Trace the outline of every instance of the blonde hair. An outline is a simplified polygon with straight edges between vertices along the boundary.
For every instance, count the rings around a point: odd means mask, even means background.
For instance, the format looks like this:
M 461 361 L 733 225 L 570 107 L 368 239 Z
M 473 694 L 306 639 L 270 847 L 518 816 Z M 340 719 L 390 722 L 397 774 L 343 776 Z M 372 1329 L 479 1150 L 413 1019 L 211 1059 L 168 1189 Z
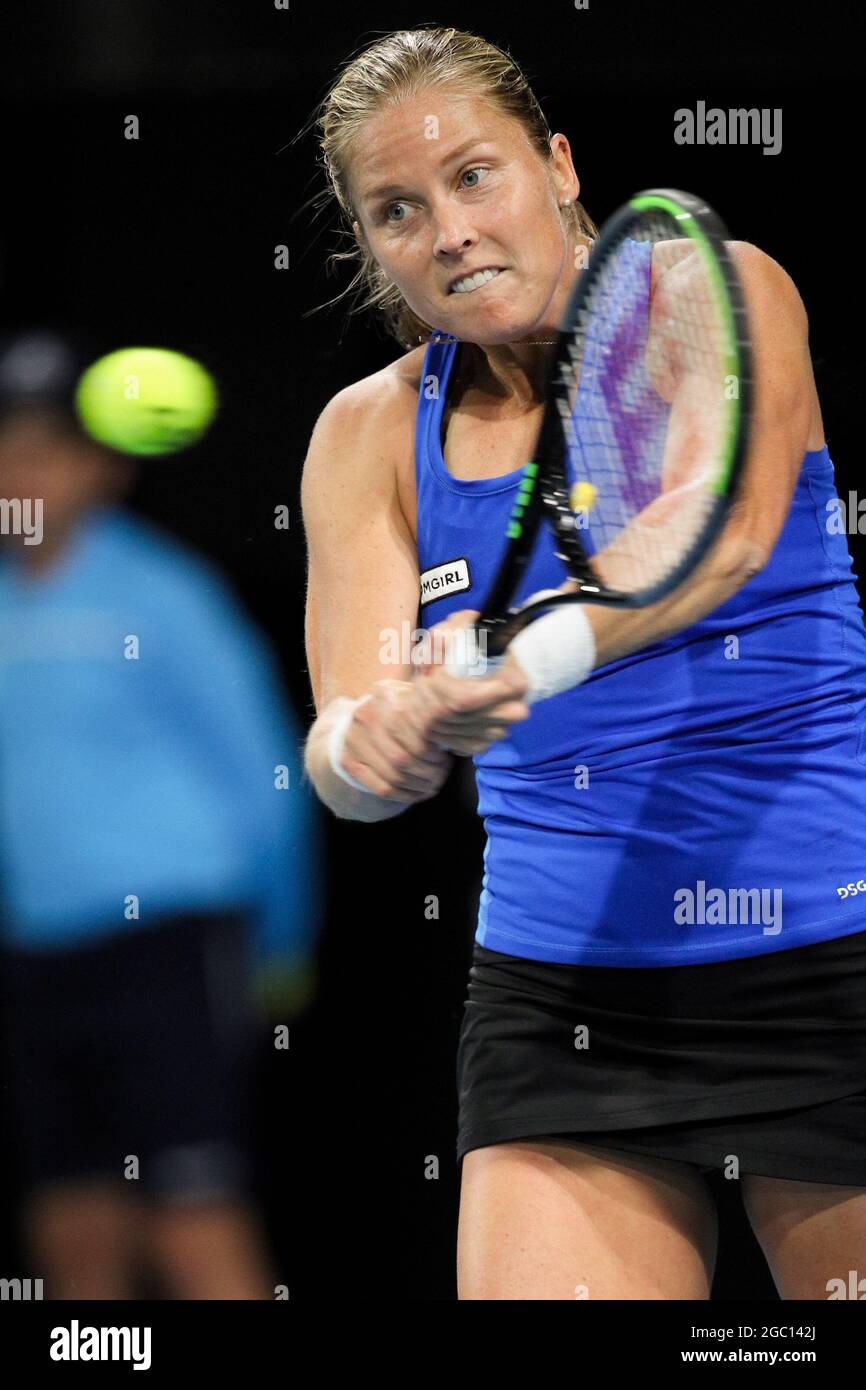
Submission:
M 352 149 L 361 125 L 387 103 L 395 104 L 430 86 L 449 84 L 489 102 L 521 124 L 530 143 L 542 158 L 549 161 L 551 130 L 524 74 L 510 55 L 478 36 L 452 28 L 423 27 L 393 33 L 375 42 L 350 59 L 319 106 L 315 121 L 328 184 L 346 221 L 352 243 L 351 250 L 332 252 L 331 265 L 344 261 L 356 264 L 354 279 L 338 298 L 357 290 L 355 310 L 376 308 L 390 333 L 407 349 L 429 339 L 434 330 L 411 310 L 398 288 L 389 280 L 366 247 L 358 243 L 350 226 L 357 217 L 350 201 L 348 176 Z M 564 205 L 561 213 L 567 234 L 595 240 L 598 228 L 577 200 Z

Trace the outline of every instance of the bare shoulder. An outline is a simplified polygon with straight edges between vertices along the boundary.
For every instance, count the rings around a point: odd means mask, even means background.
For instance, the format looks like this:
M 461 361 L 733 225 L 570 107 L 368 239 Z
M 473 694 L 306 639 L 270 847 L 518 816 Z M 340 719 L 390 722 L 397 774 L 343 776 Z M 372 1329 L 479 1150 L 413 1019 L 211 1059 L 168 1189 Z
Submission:
M 775 317 L 780 329 L 808 331 L 808 320 L 804 304 L 794 281 L 778 262 L 756 245 L 743 241 L 725 240 L 724 245 L 746 298 L 750 316 Z M 653 248 L 651 268 L 651 296 L 659 289 L 663 298 L 666 287 L 672 290 L 680 289 L 689 276 L 705 279 L 701 257 L 689 238 L 678 241 L 659 242 Z
M 321 412 L 314 427 L 303 473 L 302 492 L 306 503 L 322 486 L 338 487 L 350 482 L 357 487 L 362 475 L 365 486 L 375 485 L 378 492 L 393 487 L 397 462 L 411 446 L 424 356 L 424 345 L 396 359 L 381 369 L 347 386 L 335 394 Z
M 411 418 L 417 405 L 417 397 L 421 379 L 424 350 L 423 344 L 375 372 L 348 385 L 334 395 L 324 408 L 316 424 L 314 432 L 324 429 L 330 431 L 348 430 L 353 434 L 359 427 L 368 433 L 378 433 L 382 428 L 399 427 L 407 417 Z
M 741 284 L 754 312 L 774 317 L 780 332 L 792 329 L 808 336 L 808 316 L 800 293 L 792 277 L 773 257 L 752 243 L 728 240 L 725 244 Z
M 742 290 L 751 347 L 753 378 L 762 409 L 780 419 L 801 408 L 808 408 L 809 419 L 805 448 L 812 450 L 822 448 L 825 435 L 809 348 L 809 322 L 805 304 L 791 275 L 771 255 L 750 242 L 726 240 L 724 245 Z M 696 292 L 707 282 L 700 253 L 689 247 L 691 253 L 676 257 L 659 276 L 652 312 L 663 323 L 668 295 L 694 292 L 688 278 L 693 276 Z M 663 386 L 656 386 L 664 397 Z
M 301 507 L 307 527 L 325 523 L 338 512 L 346 515 L 377 507 L 399 516 L 409 536 L 414 538 L 416 508 L 414 466 L 414 433 L 425 348 L 422 344 L 382 368 L 342 389 L 324 407 L 313 430 L 301 480 Z M 355 499 L 352 509 L 345 507 L 350 488 Z

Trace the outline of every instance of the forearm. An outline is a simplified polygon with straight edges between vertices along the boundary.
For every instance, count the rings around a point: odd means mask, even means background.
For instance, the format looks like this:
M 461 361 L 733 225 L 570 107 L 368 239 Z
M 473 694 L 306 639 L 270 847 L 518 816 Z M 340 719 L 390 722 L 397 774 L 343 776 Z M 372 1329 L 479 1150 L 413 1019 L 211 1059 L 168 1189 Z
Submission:
M 334 772 L 329 759 L 327 745 L 332 728 L 343 707 L 342 698 L 336 698 L 324 709 L 313 725 L 306 742 L 304 756 L 305 769 L 316 792 L 323 803 L 337 818 L 370 823 L 393 818 L 407 809 L 410 803 L 361 791 L 350 785 Z
M 587 604 L 582 608 L 593 629 L 597 652 L 595 667 L 600 666 L 655 643 L 693 624 L 719 607 L 763 567 L 764 559 L 758 548 L 736 535 L 723 535 L 703 562 L 681 586 L 663 599 L 642 609 L 617 609 Z

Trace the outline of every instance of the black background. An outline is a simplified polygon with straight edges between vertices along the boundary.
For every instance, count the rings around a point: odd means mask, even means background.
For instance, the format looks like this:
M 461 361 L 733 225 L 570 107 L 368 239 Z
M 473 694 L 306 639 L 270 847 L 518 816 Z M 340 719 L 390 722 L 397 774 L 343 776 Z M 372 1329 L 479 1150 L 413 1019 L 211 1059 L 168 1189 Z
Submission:
M 317 218 L 302 205 L 324 185 L 312 136 L 297 138 L 340 63 L 376 35 L 431 20 L 475 31 L 511 51 L 527 72 L 552 125 L 570 138 L 584 205 L 599 224 L 637 188 L 668 185 L 700 192 L 720 211 L 734 238 L 762 246 L 794 277 L 809 311 L 813 359 L 840 496 L 860 480 L 858 418 L 863 376 L 861 247 L 846 230 L 859 180 L 864 15 L 835 0 L 801 13 L 767 1 L 709 6 L 593 0 L 586 11 L 564 3 L 410 6 L 365 3 L 342 7 L 196 0 L 69 0 L 62 6 L 20 2 L 6 7 L 14 30 L 3 48 L 3 217 L 0 262 L 3 328 L 50 321 L 86 329 L 98 352 L 135 342 L 173 347 L 202 359 L 216 375 L 223 400 L 218 425 L 196 450 L 143 470 L 133 498 L 136 508 L 220 561 L 277 647 L 290 693 L 306 728 L 314 716 L 303 645 L 305 556 L 298 483 L 311 425 L 334 391 L 384 365 L 399 352 L 368 318 L 347 318 L 346 304 L 309 314 L 347 283 L 323 270 L 338 239 L 332 210 Z M 436 802 L 374 827 L 322 818 L 331 869 L 323 919 L 320 991 L 286 1053 L 272 1055 L 263 1038 L 257 1143 L 261 1194 L 279 1266 L 293 1298 L 453 1299 L 457 1198 L 454 1063 L 483 849 L 470 766 L 464 765 Z M 673 140 L 674 111 L 702 100 L 709 106 L 783 108 L 783 146 L 776 157 L 750 146 L 682 147 Z M 744 1221 L 734 1184 L 717 1184 L 723 1219 L 716 1297 L 774 1297 L 764 1261 Z M 7 1180 L 5 1270 L 13 1270 L 14 1184 Z M 288 534 L 272 527 L 278 503 L 291 507 Z M 290 247 L 290 269 L 274 269 L 274 247 Z M 138 141 L 124 139 L 125 116 L 141 121 Z M 439 920 L 425 920 L 425 898 L 439 896 Z M 430 1155 L 439 1158 L 439 1180 L 424 1178 Z M 856 569 L 862 567 L 862 539 L 852 537 Z

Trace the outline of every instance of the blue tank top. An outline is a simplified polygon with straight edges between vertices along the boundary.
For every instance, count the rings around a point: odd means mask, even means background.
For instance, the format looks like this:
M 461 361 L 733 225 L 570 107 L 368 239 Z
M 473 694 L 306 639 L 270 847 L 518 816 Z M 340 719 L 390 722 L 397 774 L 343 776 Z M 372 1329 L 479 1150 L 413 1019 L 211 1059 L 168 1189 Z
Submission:
M 793 948 L 866 929 L 866 635 L 846 539 L 830 525 L 836 492 L 827 445 L 805 454 L 786 522 L 767 566 L 718 609 L 676 635 L 596 669 L 583 684 L 532 707 L 530 718 L 474 760 L 486 841 L 476 940 L 493 951 L 545 961 L 631 967 L 714 962 Z M 440 426 L 458 341 L 444 334 L 427 347 L 417 415 L 415 449 L 421 624 L 427 630 L 458 609 L 480 609 L 501 555 L 502 539 L 523 469 L 481 480 L 458 480 L 445 469 Z M 516 598 L 562 584 L 567 575 L 545 523 Z

